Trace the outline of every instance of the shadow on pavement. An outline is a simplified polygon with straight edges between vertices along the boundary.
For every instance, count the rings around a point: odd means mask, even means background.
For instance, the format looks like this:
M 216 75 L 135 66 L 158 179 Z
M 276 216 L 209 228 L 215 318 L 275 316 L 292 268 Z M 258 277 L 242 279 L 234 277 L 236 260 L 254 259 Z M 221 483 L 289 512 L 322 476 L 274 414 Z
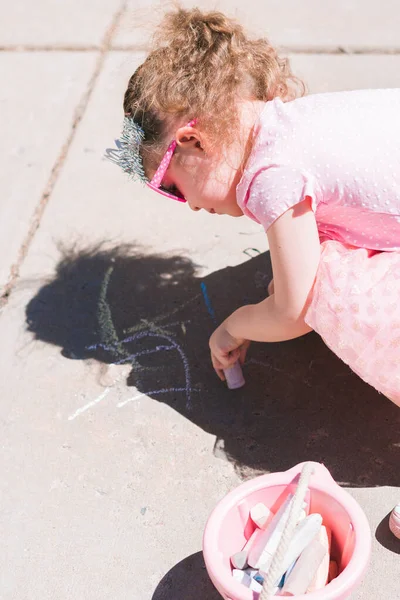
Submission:
M 379 524 L 375 532 L 375 537 L 378 542 L 384 547 L 394 553 L 400 554 L 400 543 L 398 539 L 392 534 L 389 528 L 389 522 L 391 510 L 382 520 Z
M 349 486 L 397 485 L 400 448 L 400 410 L 364 383 L 330 352 L 317 335 L 311 334 L 294 341 L 278 344 L 252 344 L 244 370 L 247 383 L 241 390 L 229 391 L 214 375 L 209 359 L 208 338 L 215 325 L 204 300 L 201 284 L 205 286 L 218 322 L 243 303 L 256 302 L 265 297 L 271 271 L 268 254 L 259 255 L 238 266 L 223 269 L 202 279 L 197 276 L 197 268 L 191 261 L 181 256 L 156 255 L 137 248 L 124 246 L 109 250 L 101 247 L 65 252 L 54 279 L 43 286 L 26 308 L 27 328 L 39 339 L 60 347 L 64 356 L 73 359 L 97 359 L 106 370 L 108 364 L 118 362 L 132 365 L 126 383 L 157 401 L 166 403 L 206 431 L 216 436 L 215 455 L 232 462 L 243 479 L 256 473 L 285 470 L 303 460 L 323 461 L 337 481 Z
M 202 552 L 198 552 L 181 561 L 170 570 L 163 578 L 158 585 L 152 596 L 152 600 L 197 600 L 201 599 L 208 600 L 221 600 L 221 597 L 212 584 L 208 576 L 204 563 Z

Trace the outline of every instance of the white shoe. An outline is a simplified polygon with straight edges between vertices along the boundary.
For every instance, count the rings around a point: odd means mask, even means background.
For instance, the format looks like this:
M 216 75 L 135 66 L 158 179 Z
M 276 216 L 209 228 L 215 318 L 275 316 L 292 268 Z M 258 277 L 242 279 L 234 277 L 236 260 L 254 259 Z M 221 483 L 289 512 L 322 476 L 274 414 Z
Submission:
M 396 537 L 400 539 L 400 503 L 395 506 L 390 516 L 389 522 L 389 526 L 391 531 Z

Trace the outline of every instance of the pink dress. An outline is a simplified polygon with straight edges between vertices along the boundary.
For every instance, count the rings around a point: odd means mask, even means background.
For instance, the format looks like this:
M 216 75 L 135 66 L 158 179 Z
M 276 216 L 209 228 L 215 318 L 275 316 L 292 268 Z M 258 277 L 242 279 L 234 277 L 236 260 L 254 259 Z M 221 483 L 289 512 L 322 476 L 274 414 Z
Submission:
M 327 345 L 362 378 L 400 406 L 400 89 L 354 91 L 313 95 L 286 103 L 278 99 L 267 103 L 260 118 L 260 127 L 244 173 L 237 187 L 237 200 L 244 213 L 267 228 L 287 210 L 307 197 L 311 198 L 321 240 L 321 259 L 305 322 L 322 336 Z

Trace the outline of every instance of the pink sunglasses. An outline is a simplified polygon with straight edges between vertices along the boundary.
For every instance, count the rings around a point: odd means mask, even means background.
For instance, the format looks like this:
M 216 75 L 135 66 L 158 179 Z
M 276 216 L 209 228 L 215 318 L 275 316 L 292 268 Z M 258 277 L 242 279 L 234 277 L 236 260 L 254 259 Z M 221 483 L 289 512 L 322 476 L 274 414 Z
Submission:
M 186 202 L 186 199 L 181 195 L 176 195 L 171 193 L 167 190 L 162 187 L 162 182 L 165 176 L 165 174 L 170 164 L 173 155 L 176 149 L 177 145 L 177 141 L 173 140 L 168 147 L 166 152 L 164 156 L 151 181 L 147 183 L 148 187 L 162 195 L 174 200 L 181 202 Z M 186 126 L 191 127 L 196 123 L 196 119 L 192 119 Z

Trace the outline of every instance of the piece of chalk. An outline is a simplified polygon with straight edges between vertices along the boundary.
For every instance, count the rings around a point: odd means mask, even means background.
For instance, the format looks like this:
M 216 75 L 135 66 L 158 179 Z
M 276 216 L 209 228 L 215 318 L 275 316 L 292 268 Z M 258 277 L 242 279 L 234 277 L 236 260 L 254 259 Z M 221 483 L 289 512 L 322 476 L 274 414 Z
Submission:
M 246 587 L 250 587 L 252 579 L 246 572 L 238 569 L 233 569 L 232 574 L 233 578 L 240 583 L 246 586 Z
M 398 504 L 393 510 L 390 516 L 389 521 L 389 527 L 394 536 L 400 539 L 400 504 Z
M 282 595 L 293 596 L 305 594 L 309 586 L 313 580 L 318 569 L 326 553 L 326 548 L 318 539 L 314 539 L 303 551 L 297 561 L 290 575 L 286 580 L 282 591 Z
M 255 530 L 240 552 L 238 552 L 231 556 L 231 562 L 234 568 L 242 570 L 246 569 L 248 565 L 248 556 L 251 549 L 253 545 L 262 533 L 262 529 L 255 529 Z
M 274 516 L 272 512 L 262 503 L 257 503 L 250 511 L 250 516 L 253 522 L 261 529 L 265 529 Z
M 328 581 L 329 583 L 338 576 L 338 566 L 336 562 L 336 561 L 331 560 L 329 566 L 329 572 Z
M 282 504 L 277 512 L 264 530 L 259 530 L 261 533 L 252 546 L 249 553 L 248 560 L 249 565 L 254 568 L 258 568 L 262 565 L 269 565 L 278 546 L 284 529 L 289 516 L 290 510 L 293 500 L 293 495 L 289 494 L 286 499 Z
M 237 508 L 243 528 L 244 533 L 244 537 L 248 540 L 251 536 L 254 531 L 254 524 L 250 517 L 250 508 L 251 506 L 247 499 L 243 499 L 238 503 Z
M 255 578 L 259 575 L 259 571 L 256 569 L 249 568 L 245 569 L 245 571 L 251 578 Z
M 316 539 L 324 546 L 325 550 L 325 554 L 317 571 L 314 578 L 311 583 L 307 590 L 307 593 L 311 593 L 318 590 L 323 588 L 327 585 L 329 572 L 330 555 L 331 543 L 331 530 L 325 527 L 326 526 L 321 526 L 321 528 L 317 535 Z
M 224 374 L 226 379 L 227 385 L 229 389 L 237 389 L 243 387 L 245 381 L 240 363 L 238 360 L 237 362 L 227 369 L 224 370 Z
M 263 586 L 259 583 L 253 578 L 251 581 L 250 586 L 249 586 L 251 590 L 256 592 L 261 593 Z
M 248 575 L 245 571 L 234 569 L 232 573 L 233 578 L 237 581 L 253 591 L 260 593 L 262 590 L 262 585 Z
M 236 570 L 237 569 L 243 570 L 247 568 L 248 564 L 247 560 L 248 556 L 247 552 L 245 551 L 241 551 L 231 556 L 231 562 L 233 566 Z
M 285 579 L 287 579 L 292 571 L 294 567 L 296 564 L 297 560 L 295 560 L 289 567 L 286 572 L 285 575 Z
M 282 576 L 287 570 L 294 560 L 298 558 L 303 551 L 317 535 L 322 525 L 322 516 L 318 514 L 311 514 L 298 525 L 295 530 L 284 559 L 282 563 L 282 568 L 276 583 L 278 585 Z M 264 575 L 267 569 L 263 565 L 260 569 L 262 575 Z M 269 568 L 269 563 L 266 567 Z

